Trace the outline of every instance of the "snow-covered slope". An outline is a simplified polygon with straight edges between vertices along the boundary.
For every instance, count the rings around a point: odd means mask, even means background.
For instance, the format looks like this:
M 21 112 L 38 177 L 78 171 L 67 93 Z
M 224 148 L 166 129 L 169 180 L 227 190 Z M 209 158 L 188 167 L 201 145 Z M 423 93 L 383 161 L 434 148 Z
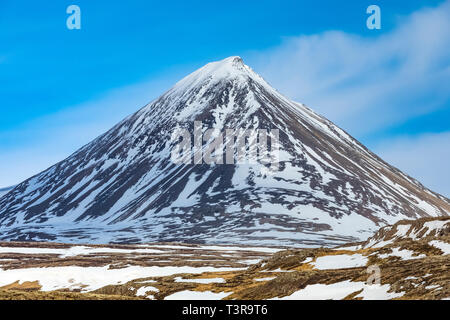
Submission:
M 180 81 L 170 90 L 58 164 L 16 186 L 13 191 L 0 199 L 0 239 L 41 240 L 55 240 L 67 242 L 133 242 L 170 241 L 314 246 L 333 245 L 348 241 L 365 239 L 380 227 L 407 218 L 446 215 L 450 212 L 450 200 L 423 187 L 420 183 L 384 162 L 341 129 L 303 105 L 286 99 L 236 56 L 208 64 Z M 203 121 L 204 129 L 280 129 L 280 170 L 268 174 L 261 164 L 210 165 L 204 164 L 175 165 L 169 156 L 175 144 L 170 138 L 176 128 L 186 128 L 193 132 L 194 120 Z

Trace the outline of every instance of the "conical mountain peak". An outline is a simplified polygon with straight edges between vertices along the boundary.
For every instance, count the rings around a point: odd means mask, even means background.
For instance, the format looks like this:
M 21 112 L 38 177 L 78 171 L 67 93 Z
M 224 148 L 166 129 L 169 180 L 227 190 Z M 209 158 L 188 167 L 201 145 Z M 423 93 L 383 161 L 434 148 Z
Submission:
M 244 64 L 243 59 L 239 56 L 231 56 L 229 57 L 224 59 L 217 62 L 216 63 L 224 64 L 228 64 L 232 67 L 239 68 L 244 66 Z

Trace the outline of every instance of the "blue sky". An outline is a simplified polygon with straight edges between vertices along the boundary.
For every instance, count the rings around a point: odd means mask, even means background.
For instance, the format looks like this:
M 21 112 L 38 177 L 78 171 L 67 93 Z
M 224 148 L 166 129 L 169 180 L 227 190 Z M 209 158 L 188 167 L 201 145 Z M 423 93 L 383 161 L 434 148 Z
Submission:
M 0 187 L 15 184 L 61 160 L 129 114 L 155 98 L 180 78 L 208 62 L 239 54 L 248 65 L 264 76 L 275 88 L 297 101 L 305 103 L 340 126 L 387 160 L 442 194 L 450 196 L 450 175 L 446 159 L 450 158 L 450 64 L 450 1 L 429 0 L 425 1 L 244 1 L 105 1 L 97 0 L 45 1 L 1 0 L 0 8 Z M 66 7 L 76 3 L 81 9 L 82 30 L 67 30 L 66 25 Z M 366 7 L 375 3 L 381 8 L 382 30 L 369 30 L 366 26 Z

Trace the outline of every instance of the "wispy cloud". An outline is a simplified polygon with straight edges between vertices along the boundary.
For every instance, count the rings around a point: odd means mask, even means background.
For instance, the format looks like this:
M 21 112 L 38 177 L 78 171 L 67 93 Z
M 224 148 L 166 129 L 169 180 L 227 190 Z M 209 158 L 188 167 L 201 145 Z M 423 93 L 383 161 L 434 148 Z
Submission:
M 426 186 L 450 198 L 450 172 L 449 168 L 450 150 L 450 131 L 437 134 L 426 134 L 415 136 L 409 136 L 399 137 L 381 142 L 373 150 L 391 164 L 401 169 L 405 172 L 412 175 Z
M 363 37 L 338 31 L 330 31 L 319 34 L 286 39 L 283 44 L 276 48 L 258 53 L 251 57 L 257 70 L 275 87 L 292 98 L 306 104 L 360 137 L 416 116 L 430 112 L 449 104 L 450 94 L 448 87 L 450 80 L 450 0 L 437 7 L 424 9 L 406 17 L 400 17 L 398 26 L 392 30 L 373 37 Z

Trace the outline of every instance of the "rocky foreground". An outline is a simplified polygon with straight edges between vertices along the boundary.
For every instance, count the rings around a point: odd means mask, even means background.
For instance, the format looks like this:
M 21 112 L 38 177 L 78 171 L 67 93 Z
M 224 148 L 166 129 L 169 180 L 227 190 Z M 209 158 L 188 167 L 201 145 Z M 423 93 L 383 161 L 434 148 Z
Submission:
M 238 246 L 215 246 L 163 243 L 140 245 L 74 245 L 50 243 L 10 242 L 0 243 L 0 299 L 260 299 L 450 299 L 450 217 L 437 218 L 425 218 L 413 221 L 403 220 L 392 226 L 383 228 L 366 241 L 333 248 L 298 249 Z

